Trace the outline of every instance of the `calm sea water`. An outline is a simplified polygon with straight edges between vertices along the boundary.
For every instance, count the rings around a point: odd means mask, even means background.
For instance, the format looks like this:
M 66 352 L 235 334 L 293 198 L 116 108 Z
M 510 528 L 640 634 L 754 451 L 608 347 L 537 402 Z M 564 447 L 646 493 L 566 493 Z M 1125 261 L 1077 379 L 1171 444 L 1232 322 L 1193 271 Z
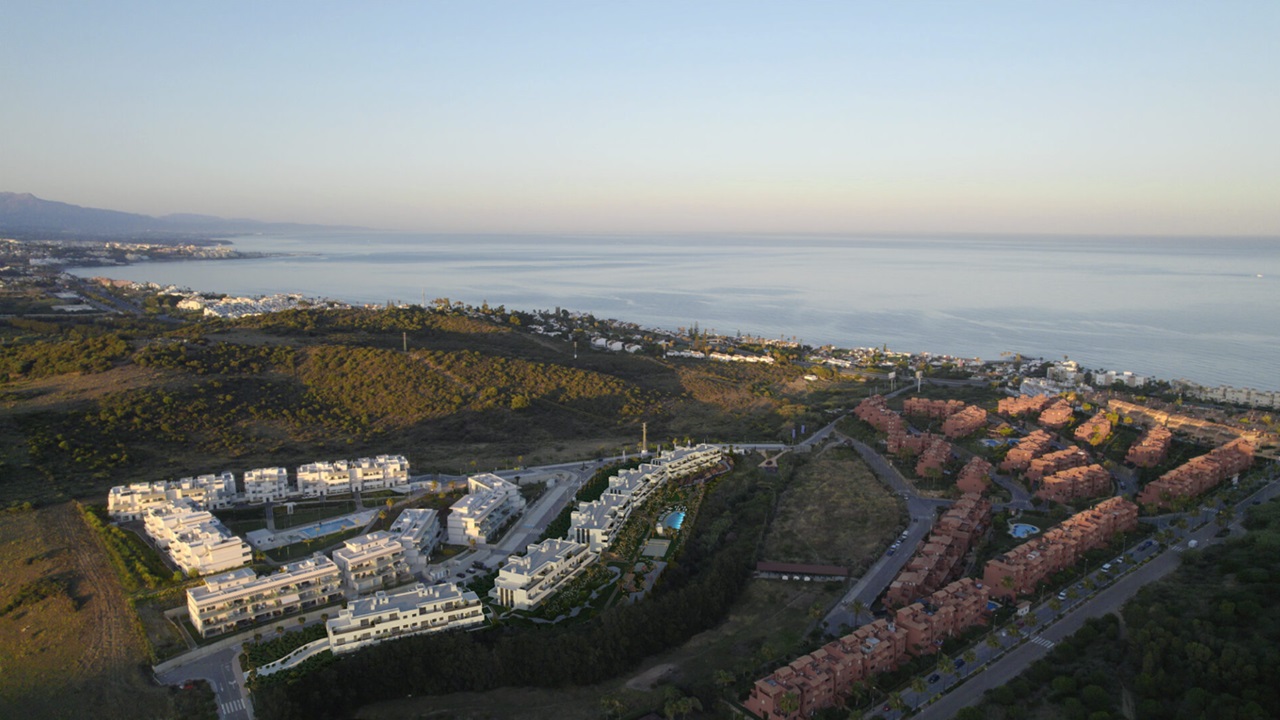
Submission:
M 264 259 L 141 264 L 127 267 L 79 268 L 75 273 L 182 285 L 198 290 L 242 294 L 297 292 L 355 302 L 420 301 L 439 297 L 529 310 L 561 307 L 658 327 L 698 326 L 725 334 L 742 333 L 848 347 L 889 345 L 890 349 L 995 358 L 1008 351 L 1053 359 L 1069 356 L 1087 366 L 1202 382 L 1280 390 L 1280 239 L 873 237 L 799 236 L 462 236 L 356 232 L 234 238 L 237 249 L 282 254 Z

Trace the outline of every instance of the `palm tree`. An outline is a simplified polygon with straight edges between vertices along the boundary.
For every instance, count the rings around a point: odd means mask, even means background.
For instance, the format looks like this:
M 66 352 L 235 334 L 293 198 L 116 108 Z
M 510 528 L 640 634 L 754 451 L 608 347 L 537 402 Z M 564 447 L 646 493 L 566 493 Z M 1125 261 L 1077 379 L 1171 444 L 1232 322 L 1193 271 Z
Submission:
M 990 648 L 995 649 L 1000 646 L 999 641 L 994 632 L 987 635 L 985 642 Z
M 924 694 L 927 688 L 924 678 L 917 676 L 913 677 L 910 683 L 910 690 L 919 694 Z
M 962 658 L 965 662 L 971 664 L 977 662 L 977 656 L 975 651 L 971 648 L 963 652 Z
M 857 625 L 860 623 L 861 615 L 866 612 L 868 609 L 867 605 L 859 599 L 855 599 L 852 604 L 855 619 L 853 624 Z

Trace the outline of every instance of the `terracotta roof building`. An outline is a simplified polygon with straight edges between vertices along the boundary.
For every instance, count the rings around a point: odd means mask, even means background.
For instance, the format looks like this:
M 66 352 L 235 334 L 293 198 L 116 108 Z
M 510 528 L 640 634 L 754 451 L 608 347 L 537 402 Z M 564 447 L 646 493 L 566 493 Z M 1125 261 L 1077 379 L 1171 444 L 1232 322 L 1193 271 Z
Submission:
M 952 439 L 964 437 L 973 433 L 986 425 L 988 415 L 986 411 L 979 407 L 972 405 L 967 405 L 960 411 L 947 417 L 942 426 L 942 431 L 945 436 Z
M 957 488 L 963 493 L 985 493 L 991 483 L 990 479 L 993 466 L 983 458 L 975 456 L 962 469 L 957 480 Z
M 1105 412 L 1100 411 L 1076 428 L 1074 435 L 1075 439 L 1080 442 L 1086 442 L 1095 446 L 1101 444 L 1110 434 L 1112 430 L 1112 423 L 1106 416 Z
M 941 640 L 984 622 L 988 593 L 983 584 L 972 579 L 966 579 L 951 584 L 932 594 L 924 601 L 899 610 L 892 621 L 884 619 L 877 620 L 798 658 L 755 683 L 743 707 L 763 720 L 792 720 L 811 716 L 821 709 L 842 704 L 850 694 L 853 684 L 899 667 L 909 656 L 936 652 Z M 788 700 L 796 710 L 783 711 Z
M 1163 462 L 1172 443 L 1172 432 L 1162 425 L 1154 425 L 1145 431 L 1130 448 L 1126 456 L 1127 461 L 1138 467 L 1147 468 L 1152 468 Z
M 1071 404 L 1062 399 L 1058 399 L 1043 410 L 1040 415 L 1038 422 L 1043 426 L 1052 429 L 1059 429 L 1067 425 L 1071 420 L 1073 416 L 1073 410 Z
M 1189 498 L 1198 496 L 1232 476 L 1248 468 L 1253 461 L 1253 446 L 1246 438 L 1239 438 L 1204 455 L 1197 457 L 1166 473 L 1142 489 L 1138 496 L 1138 502 L 1152 508 L 1168 506 L 1180 498 Z
M 936 419 L 944 419 L 964 409 L 965 405 L 961 400 L 934 400 L 916 397 L 912 397 L 904 401 L 903 413 L 910 416 L 921 416 Z
M 1028 469 L 1032 460 L 1049 452 L 1052 442 L 1052 437 L 1046 431 L 1038 430 L 1017 441 L 1017 445 L 1009 449 L 1004 461 L 1000 465 L 1001 472 L 1016 472 Z
M 984 582 L 993 596 L 1010 598 L 1033 592 L 1038 584 L 1053 574 L 1075 563 L 1086 551 L 1105 546 L 1115 534 L 1133 529 L 1137 524 L 1138 506 L 1122 497 L 1113 497 L 1069 518 L 1040 537 L 1029 541 L 988 562 L 984 570 Z
M 1091 459 L 1088 453 L 1077 447 L 1073 446 L 1063 450 L 1052 452 L 1031 460 L 1030 464 L 1025 473 L 1025 478 L 1031 481 L 1038 481 L 1047 476 L 1074 467 L 1079 467 L 1090 463 Z
M 1090 465 L 1069 468 L 1043 478 L 1040 488 L 1036 492 L 1037 497 L 1056 502 L 1064 503 L 1081 498 L 1095 497 L 1112 492 L 1112 478 L 1110 473 L 1099 464 Z
M 957 575 L 961 569 L 963 558 L 990 525 L 991 503 L 979 494 L 966 494 L 935 522 L 931 534 L 886 590 L 882 600 L 886 607 L 901 607 L 930 594 Z
M 1050 396 L 1040 395 L 1024 395 L 1022 396 L 1000 399 L 997 406 L 997 413 L 1009 417 L 1027 416 L 1041 412 L 1051 401 Z

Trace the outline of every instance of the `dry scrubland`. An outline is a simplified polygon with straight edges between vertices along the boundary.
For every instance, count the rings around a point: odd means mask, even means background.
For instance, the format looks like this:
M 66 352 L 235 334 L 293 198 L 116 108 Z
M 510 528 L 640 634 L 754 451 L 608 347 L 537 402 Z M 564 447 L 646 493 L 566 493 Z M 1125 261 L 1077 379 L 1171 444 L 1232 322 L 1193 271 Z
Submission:
M 790 484 L 779 500 L 777 512 L 769 529 L 761 559 L 779 562 L 830 564 L 848 566 L 857 572 L 869 566 L 902 524 L 902 512 L 898 499 L 880 483 L 872 472 L 852 449 L 830 446 L 812 456 L 794 456 L 793 462 L 798 463 Z
M 74 508 L 65 504 L 33 511 L 0 515 L 0 608 L 7 608 L 27 590 L 29 598 L 0 617 L 0 718 L 145 718 L 170 716 L 168 691 L 152 686 L 146 670 L 147 657 L 132 621 L 133 616 L 104 554 Z M 37 599 L 28 591 L 42 581 L 51 581 L 66 589 Z

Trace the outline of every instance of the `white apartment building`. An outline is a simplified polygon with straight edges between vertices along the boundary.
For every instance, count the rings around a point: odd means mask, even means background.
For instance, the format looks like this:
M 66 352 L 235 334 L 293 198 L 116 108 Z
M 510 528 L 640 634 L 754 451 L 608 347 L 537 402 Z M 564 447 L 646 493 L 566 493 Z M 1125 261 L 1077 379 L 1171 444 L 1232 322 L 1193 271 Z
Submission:
M 508 520 L 523 511 L 526 504 L 517 486 L 493 474 L 486 473 L 468 478 L 468 494 L 452 505 L 450 514 L 447 519 L 447 542 L 456 545 L 482 544 L 492 541 L 491 535 L 505 525 Z
M 327 621 L 326 626 L 331 650 L 336 654 L 348 652 L 386 640 L 420 634 L 474 626 L 485 621 L 483 606 L 477 594 L 449 583 L 428 586 L 418 583 L 395 593 L 378 591 L 375 595 L 353 601 L 334 618 Z
M 1092 384 L 1097 387 L 1107 387 L 1118 384 L 1130 387 L 1140 387 L 1145 386 L 1147 380 L 1146 376 L 1136 375 L 1130 371 L 1126 371 L 1118 373 L 1114 371 L 1094 372 L 1091 377 Z
M 338 602 L 342 599 L 341 572 L 335 563 L 321 554 L 285 565 L 275 573 L 259 577 L 248 567 L 207 578 L 204 586 L 187 589 L 188 609 L 192 624 L 203 638 L 268 622 L 290 614 Z
M 404 559 L 411 572 L 416 575 L 424 572 L 432 553 L 442 539 L 443 531 L 436 511 L 432 509 L 409 508 L 403 511 L 389 529 L 389 534 L 398 541 L 404 550 Z
M 658 464 L 664 467 L 670 478 L 676 479 L 718 466 L 722 459 L 723 452 L 720 447 L 706 444 L 700 444 L 694 447 L 681 447 L 668 451 L 663 451 L 657 460 Z
M 1256 408 L 1271 408 L 1280 409 L 1280 391 L 1272 391 L 1249 388 L 1239 388 L 1228 386 L 1207 387 L 1185 381 L 1176 381 L 1175 387 L 1186 392 L 1194 398 L 1229 403 Z
M 151 537 L 159 548 L 165 551 L 184 573 L 210 574 L 249 564 L 252 558 L 252 550 L 242 539 L 234 535 L 211 513 L 199 509 L 191 499 L 183 499 L 149 507 L 143 516 L 145 532 Z
M 141 519 L 145 510 L 150 507 L 181 499 L 190 499 L 202 510 L 228 508 L 236 499 L 236 488 L 234 476 L 230 471 L 216 474 L 209 474 L 166 482 L 138 483 L 110 488 L 108 496 L 108 513 L 113 520 L 124 522 Z
M 514 609 L 531 609 L 536 607 L 588 567 L 599 557 L 584 544 L 568 540 L 549 539 L 538 544 L 528 545 L 525 556 L 511 556 L 501 568 L 489 596 L 501 605 Z
M 404 456 L 380 455 L 374 458 L 361 458 L 349 463 L 350 484 L 353 490 L 374 490 L 404 486 L 409 482 L 409 463 Z
M 310 497 L 327 496 L 333 494 L 349 493 L 352 489 L 350 467 L 347 461 L 343 460 L 335 462 L 317 462 L 297 467 L 297 479 L 298 491 L 304 495 Z
M 344 590 L 348 599 L 401 584 L 409 580 L 411 576 L 405 560 L 404 549 L 398 540 L 385 531 L 379 531 L 345 541 L 344 546 L 332 552 L 333 561 L 341 570 Z
M 283 467 L 256 468 L 245 472 L 243 477 L 245 489 L 244 496 L 247 502 L 255 504 L 281 500 L 293 495 L 294 491 L 290 488 L 286 469 Z
M 598 500 L 591 502 L 581 502 L 571 515 L 569 538 L 576 542 L 586 544 L 591 552 L 599 554 L 606 550 L 629 515 L 630 501 L 627 496 L 605 494 Z

